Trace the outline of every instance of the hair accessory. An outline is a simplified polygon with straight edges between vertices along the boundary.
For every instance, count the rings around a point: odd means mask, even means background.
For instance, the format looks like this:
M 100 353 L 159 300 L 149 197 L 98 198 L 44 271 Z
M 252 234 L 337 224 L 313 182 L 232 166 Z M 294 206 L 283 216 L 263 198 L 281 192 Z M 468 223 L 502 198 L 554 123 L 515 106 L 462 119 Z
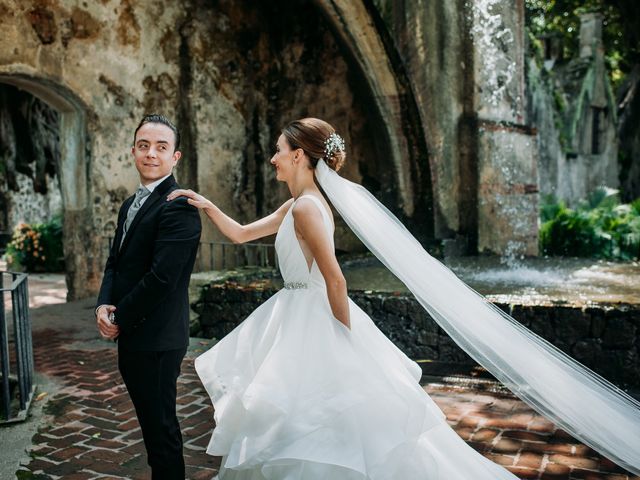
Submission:
M 341 136 L 334 132 L 325 140 L 324 159 L 327 160 L 337 151 L 341 152 L 345 152 L 345 144 L 344 140 Z

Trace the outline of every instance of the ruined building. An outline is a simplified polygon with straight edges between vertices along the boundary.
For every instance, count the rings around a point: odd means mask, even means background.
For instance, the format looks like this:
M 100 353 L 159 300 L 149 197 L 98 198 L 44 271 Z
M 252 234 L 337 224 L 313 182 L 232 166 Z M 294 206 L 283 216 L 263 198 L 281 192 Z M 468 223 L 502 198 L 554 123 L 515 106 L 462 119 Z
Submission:
M 183 135 L 183 156 L 176 173 L 180 183 L 203 193 L 240 221 L 250 221 L 273 210 L 287 198 L 286 186 L 278 183 L 268 162 L 281 127 L 291 119 L 314 115 L 332 122 L 347 141 L 348 159 L 343 175 L 363 184 L 396 213 L 427 246 L 444 241 L 447 252 L 472 253 L 479 252 L 537 254 L 538 166 L 535 132 L 529 125 L 525 79 L 524 0 L 393 1 L 389 0 L 280 0 L 275 2 L 187 0 L 77 2 L 70 0 L 0 0 L 0 83 L 2 87 L 2 125 L 17 119 L 14 92 L 34 97 L 52 112 L 49 125 L 58 130 L 57 140 L 50 140 L 37 122 L 31 127 L 44 140 L 34 158 L 17 158 L 17 148 L 4 148 L 1 195 L 15 196 L 30 184 L 35 192 L 58 188 L 64 219 L 64 247 L 70 298 L 92 295 L 99 286 L 104 262 L 105 240 L 113 231 L 118 206 L 136 188 L 137 176 L 130 154 L 133 130 L 142 114 L 159 111 L 175 119 Z M 362 248 L 346 227 L 338 223 L 336 247 L 343 252 Z M 203 241 L 222 238 L 208 223 L 203 231 Z M 19 144 L 18 132 L 2 132 L 3 142 Z M 41 207 L 44 216 L 57 202 L 52 195 Z M 20 105 L 48 112 L 25 96 Z M 47 151 L 56 152 L 52 166 L 48 159 Z
M 543 37 L 544 63 L 540 68 L 532 58 L 529 63 L 529 83 L 531 95 L 532 122 L 538 130 L 537 140 L 539 149 L 539 185 L 542 194 L 549 194 L 566 201 L 570 205 L 575 205 L 600 186 L 615 188 L 619 187 L 618 142 L 616 130 L 616 103 L 605 66 L 604 49 L 602 42 L 602 14 L 588 13 L 581 16 L 579 55 L 567 61 L 561 58 L 562 47 L 557 37 Z

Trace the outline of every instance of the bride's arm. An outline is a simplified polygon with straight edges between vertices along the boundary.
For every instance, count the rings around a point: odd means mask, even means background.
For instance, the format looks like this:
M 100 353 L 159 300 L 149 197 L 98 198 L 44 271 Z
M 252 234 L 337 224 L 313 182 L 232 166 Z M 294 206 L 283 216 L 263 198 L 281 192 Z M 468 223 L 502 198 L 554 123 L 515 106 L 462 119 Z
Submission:
M 287 201 L 275 211 L 269 215 L 251 223 L 246 225 L 242 225 L 224 213 L 215 205 L 203 196 L 191 190 L 178 189 L 171 192 L 167 198 L 167 202 L 183 195 L 188 198 L 188 203 L 204 211 L 209 219 L 213 222 L 223 235 L 235 243 L 244 243 L 276 233 L 286 213 L 290 207 L 293 199 Z
M 334 316 L 342 323 L 350 329 L 351 328 L 348 302 L 346 281 L 336 258 L 335 253 L 326 230 L 322 214 L 316 205 L 302 199 L 293 207 L 293 214 L 296 232 L 301 235 L 312 254 L 325 280 L 329 302 Z

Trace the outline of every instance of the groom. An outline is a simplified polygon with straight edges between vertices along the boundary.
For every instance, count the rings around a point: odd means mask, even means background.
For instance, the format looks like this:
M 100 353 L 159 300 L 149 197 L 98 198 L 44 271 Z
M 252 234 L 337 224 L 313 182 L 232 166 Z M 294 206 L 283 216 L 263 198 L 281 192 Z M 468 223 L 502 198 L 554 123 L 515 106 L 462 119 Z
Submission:
M 115 236 L 107 262 L 96 308 L 96 320 L 101 336 L 118 341 L 118 367 L 133 403 L 141 428 L 153 480 L 185 479 L 185 469 L 180 428 L 176 415 L 176 392 L 181 363 L 189 342 L 189 313 L 188 286 L 200 238 L 201 223 L 198 211 L 188 204 L 184 197 L 168 202 L 166 196 L 178 186 L 171 172 L 181 156 L 179 132 L 170 120 L 160 115 L 146 115 L 135 130 L 132 152 L 140 180 L 136 194 L 126 200 L 120 208 Z

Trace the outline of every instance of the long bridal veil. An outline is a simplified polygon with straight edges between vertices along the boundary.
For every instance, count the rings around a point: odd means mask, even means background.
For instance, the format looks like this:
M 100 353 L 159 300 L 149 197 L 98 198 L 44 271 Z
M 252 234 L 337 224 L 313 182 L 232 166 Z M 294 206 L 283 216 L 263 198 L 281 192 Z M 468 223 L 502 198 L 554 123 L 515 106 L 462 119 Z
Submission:
M 456 277 L 448 268 L 428 254 L 401 222 L 363 187 L 341 177 L 320 159 L 316 168 L 316 178 L 333 205 L 352 230 L 380 261 L 404 283 L 433 318 L 461 348 L 530 406 L 586 444 L 635 474 L 640 474 L 640 403 L 597 374 L 573 359 L 496 307 Z

